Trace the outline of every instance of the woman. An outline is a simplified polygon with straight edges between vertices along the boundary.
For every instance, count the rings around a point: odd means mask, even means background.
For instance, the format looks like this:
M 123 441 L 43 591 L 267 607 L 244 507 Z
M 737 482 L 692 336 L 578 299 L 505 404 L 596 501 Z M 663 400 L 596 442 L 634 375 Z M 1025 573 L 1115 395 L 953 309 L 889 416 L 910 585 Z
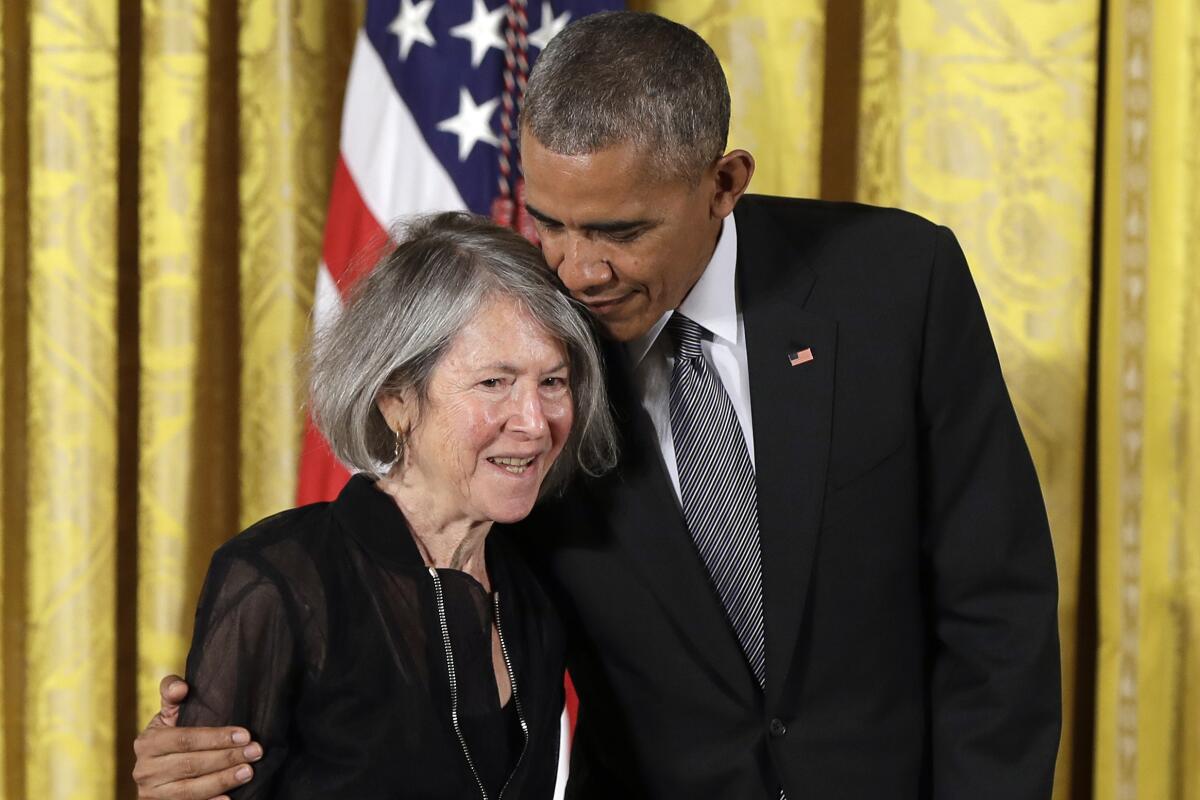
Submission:
M 601 472 L 615 461 L 615 434 L 603 390 L 600 358 L 587 321 L 558 288 L 537 249 L 515 234 L 466 214 L 444 214 L 413 223 L 398 246 L 365 277 L 338 319 L 315 342 L 311 378 L 312 416 L 339 459 L 359 471 L 335 501 L 286 511 L 255 524 L 216 552 L 200 599 L 187 671 L 191 692 L 180 719 L 182 725 L 244 724 L 265 750 L 252 782 L 235 792 L 237 797 L 452 798 L 548 798 L 553 794 L 562 699 L 563 637 L 557 620 L 537 581 L 503 541 L 489 535 L 495 525 L 525 518 L 539 496 L 562 486 L 574 470 Z

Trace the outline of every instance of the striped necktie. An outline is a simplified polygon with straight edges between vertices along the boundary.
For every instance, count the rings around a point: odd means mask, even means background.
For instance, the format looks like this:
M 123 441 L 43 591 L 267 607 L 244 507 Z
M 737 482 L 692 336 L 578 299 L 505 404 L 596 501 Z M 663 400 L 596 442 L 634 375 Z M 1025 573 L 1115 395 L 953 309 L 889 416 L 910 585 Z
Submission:
M 754 469 L 734 407 L 714 368 L 702 358 L 701 339 L 706 332 L 696 322 L 676 312 L 666 326 L 676 348 L 670 391 L 670 411 L 672 435 L 677 460 L 684 517 L 701 558 L 705 564 L 734 631 L 761 688 L 765 681 L 765 649 L 762 598 L 762 571 Z

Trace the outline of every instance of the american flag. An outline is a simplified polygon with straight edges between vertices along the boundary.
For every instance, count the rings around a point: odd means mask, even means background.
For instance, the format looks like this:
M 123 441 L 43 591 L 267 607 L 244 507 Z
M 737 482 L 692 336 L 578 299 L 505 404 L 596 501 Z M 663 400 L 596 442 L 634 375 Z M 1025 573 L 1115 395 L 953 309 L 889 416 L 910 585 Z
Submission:
M 315 294 L 314 324 L 319 327 L 338 313 L 346 292 L 370 259 L 362 257 L 386 241 L 386 230 L 398 217 L 435 211 L 464 209 L 491 216 L 532 236 L 530 223 L 521 206 L 515 130 L 517 113 L 531 62 L 555 34 L 577 17 L 624 6 L 619 0 L 389 0 L 368 0 L 363 28 L 359 31 L 346 89 L 340 139 Z M 307 426 L 299 471 L 298 502 L 302 504 L 335 498 L 348 477 L 310 422 Z M 564 713 L 558 796 L 563 794 L 569 723 Z M 575 698 L 568 688 L 572 717 Z

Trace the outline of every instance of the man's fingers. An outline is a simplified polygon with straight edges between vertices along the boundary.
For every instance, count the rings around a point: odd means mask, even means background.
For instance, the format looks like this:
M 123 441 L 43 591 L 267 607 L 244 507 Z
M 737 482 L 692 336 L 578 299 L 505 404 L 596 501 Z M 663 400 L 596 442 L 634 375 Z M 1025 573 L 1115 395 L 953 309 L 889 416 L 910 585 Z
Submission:
M 183 782 L 184 794 L 178 795 L 179 800 L 207 800 L 249 782 L 253 776 L 253 767 L 244 764 L 239 766 L 228 768 L 218 773 L 193 779 Z
M 148 800 L 208 800 L 212 798 L 225 797 L 224 792 L 238 787 L 250 781 L 253 776 L 253 767 L 243 764 L 222 770 L 221 772 L 153 787 L 145 787 L 139 784 L 139 797 Z
M 246 729 L 238 727 L 175 727 L 157 724 L 152 720 L 150 725 L 135 739 L 134 749 L 139 758 L 154 757 L 180 753 L 202 753 L 208 751 L 221 751 L 232 749 L 239 751 L 250 743 L 250 735 Z
M 225 750 L 207 751 L 192 753 L 173 753 L 156 758 L 153 763 L 153 771 L 155 775 L 162 776 L 159 781 L 177 781 L 214 775 L 260 759 L 262 755 L 262 749 L 257 743 L 246 747 L 230 748 Z M 207 799 L 213 794 L 203 796 Z

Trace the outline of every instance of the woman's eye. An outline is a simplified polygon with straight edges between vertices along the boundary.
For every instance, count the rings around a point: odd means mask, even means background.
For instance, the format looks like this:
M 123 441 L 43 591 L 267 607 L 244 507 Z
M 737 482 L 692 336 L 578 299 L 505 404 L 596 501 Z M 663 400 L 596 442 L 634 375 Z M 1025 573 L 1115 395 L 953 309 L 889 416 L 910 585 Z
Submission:
M 480 381 L 480 385 L 486 388 L 496 388 L 502 385 L 502 379 L 498 378 L 488 378 Z
M 565 388 L 567 385 L 567 378 L 559 376 L 555 376 L 553 377 L 548 377 L 543 380 L 543 385 L 550 388 Z

